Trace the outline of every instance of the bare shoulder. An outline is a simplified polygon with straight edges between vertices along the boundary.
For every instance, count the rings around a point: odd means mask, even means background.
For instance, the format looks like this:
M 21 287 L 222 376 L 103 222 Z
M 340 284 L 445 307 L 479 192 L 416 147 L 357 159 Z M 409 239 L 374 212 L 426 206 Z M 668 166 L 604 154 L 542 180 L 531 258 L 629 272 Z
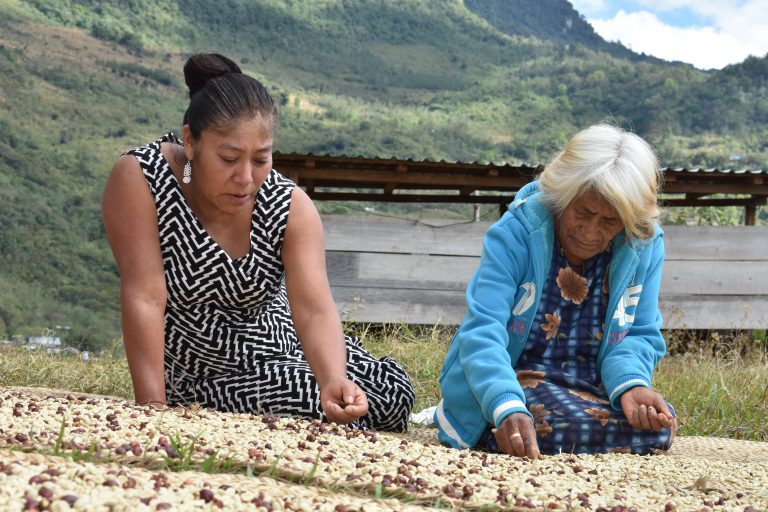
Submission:
M 126 184 L 132 182 L 138 182 L 138 178 L 144 180 L 142 171 L 139 162 L 135 156 L 128 154 L 124 154 L 114 163 L 107 182 L 107 188 L 116 181 L 122 184 Z
M 160 260 L 159 235 L 157 212 L 153 198 L 138 161 L 133 155 L 122 155 L 113 167 L 106 184 L 102 198 L 102 213 L 106 234 L 121 273 L 128 274 L 138 263 L 148 268 L 158 267 L 155 260 Z M 151 259 L 152 265 L 146 265 Z
M 138 161 L 133 155 L 122 155 L 114 164 L 106 183 L 102 200 L 102 208 L 105 213 L 112 209 L 153 205 L 150 191 Z
M 292 190 L 291 204 L 289 212 L 286 236 L 290 232 L 297 233 L 301 232 L 306 234 L 313 231 L 318 231 L 318 235 L 322 236 L 322 225 L 319 214 L 313 202 L 304 190 L 297 186 Z
M 292 197 L 283 244 L 283 252 L 284 260 L 288 260 L 292 257 L 305 257 L 314 252 L 324 250 L 324 235 L 322 223 L 318 212 L 309 196 L 300 187 L 295 187 L 292 193 Z

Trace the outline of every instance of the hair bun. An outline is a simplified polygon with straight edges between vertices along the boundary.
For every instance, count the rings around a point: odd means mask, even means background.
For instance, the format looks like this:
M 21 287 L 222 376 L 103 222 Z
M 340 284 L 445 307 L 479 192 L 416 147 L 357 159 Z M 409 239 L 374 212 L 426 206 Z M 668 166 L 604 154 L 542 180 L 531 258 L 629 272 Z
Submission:
M 204 87 L 207 81 L 216 77 L 231 73 L 242 73 L 240 67 L 232 60 L 220 54 L 214 53 L 198 53 L 189 58 L 183 68 L 185 81 L 188 88 L 190 98 L 197 92 Z

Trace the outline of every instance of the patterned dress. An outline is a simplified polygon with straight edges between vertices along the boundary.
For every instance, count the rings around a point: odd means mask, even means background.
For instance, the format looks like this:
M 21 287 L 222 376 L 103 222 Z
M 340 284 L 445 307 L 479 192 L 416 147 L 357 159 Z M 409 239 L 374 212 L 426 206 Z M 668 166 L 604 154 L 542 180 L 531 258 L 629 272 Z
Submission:
M 672 439 L 671 430 L 665 429 L 658 432 L 636 429 L 629 424 L 622 411 L 612 410 L 606 392 L 600 383 L 597 359 L 602 340 L 609 290 L 607 279 L 612 252 L 606 251 L 585 262 L 582 275 L 574 271 L 555 243 L 552 264 L 537 312 L 531 335 L 515 367 L 518 380 L 526 396 L 526 404 L 533 417 L 540 451 L 545 454 L 570 453 L 606 453 L 615 452 L 647 454 L 669 449 Z M 480 446 L 495 451 L 499 451 L 490 427 L 481 438 Z
M 171 132 L 155 142 L 127 152 L 138 159 L 156 204 L 167 291 L 167 302 L 164 320 L 165 338 L 165 377 L 168 402 L 172 404 L 198 404 L 224 411 L 323 419 L 317 384 L 307 362 L 293 324 L 285 287 L 281 251 L 294 183 L 272 170 L 258 192 L 252 217 L 250 253 L 234 260 L 208 234 L 187 203 L 179 185 L 160 149 L 162 142 L 181 143 Z M 391 358 L 376 359 L 365 350 L 358 338 L 346 335 L 348 377 L 365 391 L 369 404 L 369 413 L 356 422 L 357 427 L 404 432 L 414 399 L 413 387 L 404 370 Z

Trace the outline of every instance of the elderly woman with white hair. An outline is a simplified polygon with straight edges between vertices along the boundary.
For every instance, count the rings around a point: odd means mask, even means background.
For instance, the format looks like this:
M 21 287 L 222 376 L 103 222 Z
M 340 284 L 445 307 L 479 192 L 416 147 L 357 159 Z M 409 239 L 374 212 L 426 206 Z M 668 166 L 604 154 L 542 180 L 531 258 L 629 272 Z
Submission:
M 658 297 L 664 251 L 662 233 L 657 224 L 660 171 L 654 151 L 642 138 L 613 126 L 599 123 L 576 134 L 535 180 L 521 189 L 503 217 L 485 235 L 481 262 L 466 291 L 468 311 L 450 346 L 440 379 L 443 398 L 434 413 L 441 441 L 456 448 L 479 448 L 537 459 L 540 454 L 620 452 L 646 454 L 669 449 L 676 429 L 675 411 L 651 385 L 652 372 L 667 349 L 662 335 Z

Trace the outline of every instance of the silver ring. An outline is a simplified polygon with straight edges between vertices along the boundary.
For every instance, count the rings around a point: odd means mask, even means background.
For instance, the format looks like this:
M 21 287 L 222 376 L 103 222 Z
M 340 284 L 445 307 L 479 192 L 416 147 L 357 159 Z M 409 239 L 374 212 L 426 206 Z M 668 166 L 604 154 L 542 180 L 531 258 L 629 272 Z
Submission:
M 511 438 L 522 437 L 520 433 L 518 432 L 516 432 L 510 435 Z

